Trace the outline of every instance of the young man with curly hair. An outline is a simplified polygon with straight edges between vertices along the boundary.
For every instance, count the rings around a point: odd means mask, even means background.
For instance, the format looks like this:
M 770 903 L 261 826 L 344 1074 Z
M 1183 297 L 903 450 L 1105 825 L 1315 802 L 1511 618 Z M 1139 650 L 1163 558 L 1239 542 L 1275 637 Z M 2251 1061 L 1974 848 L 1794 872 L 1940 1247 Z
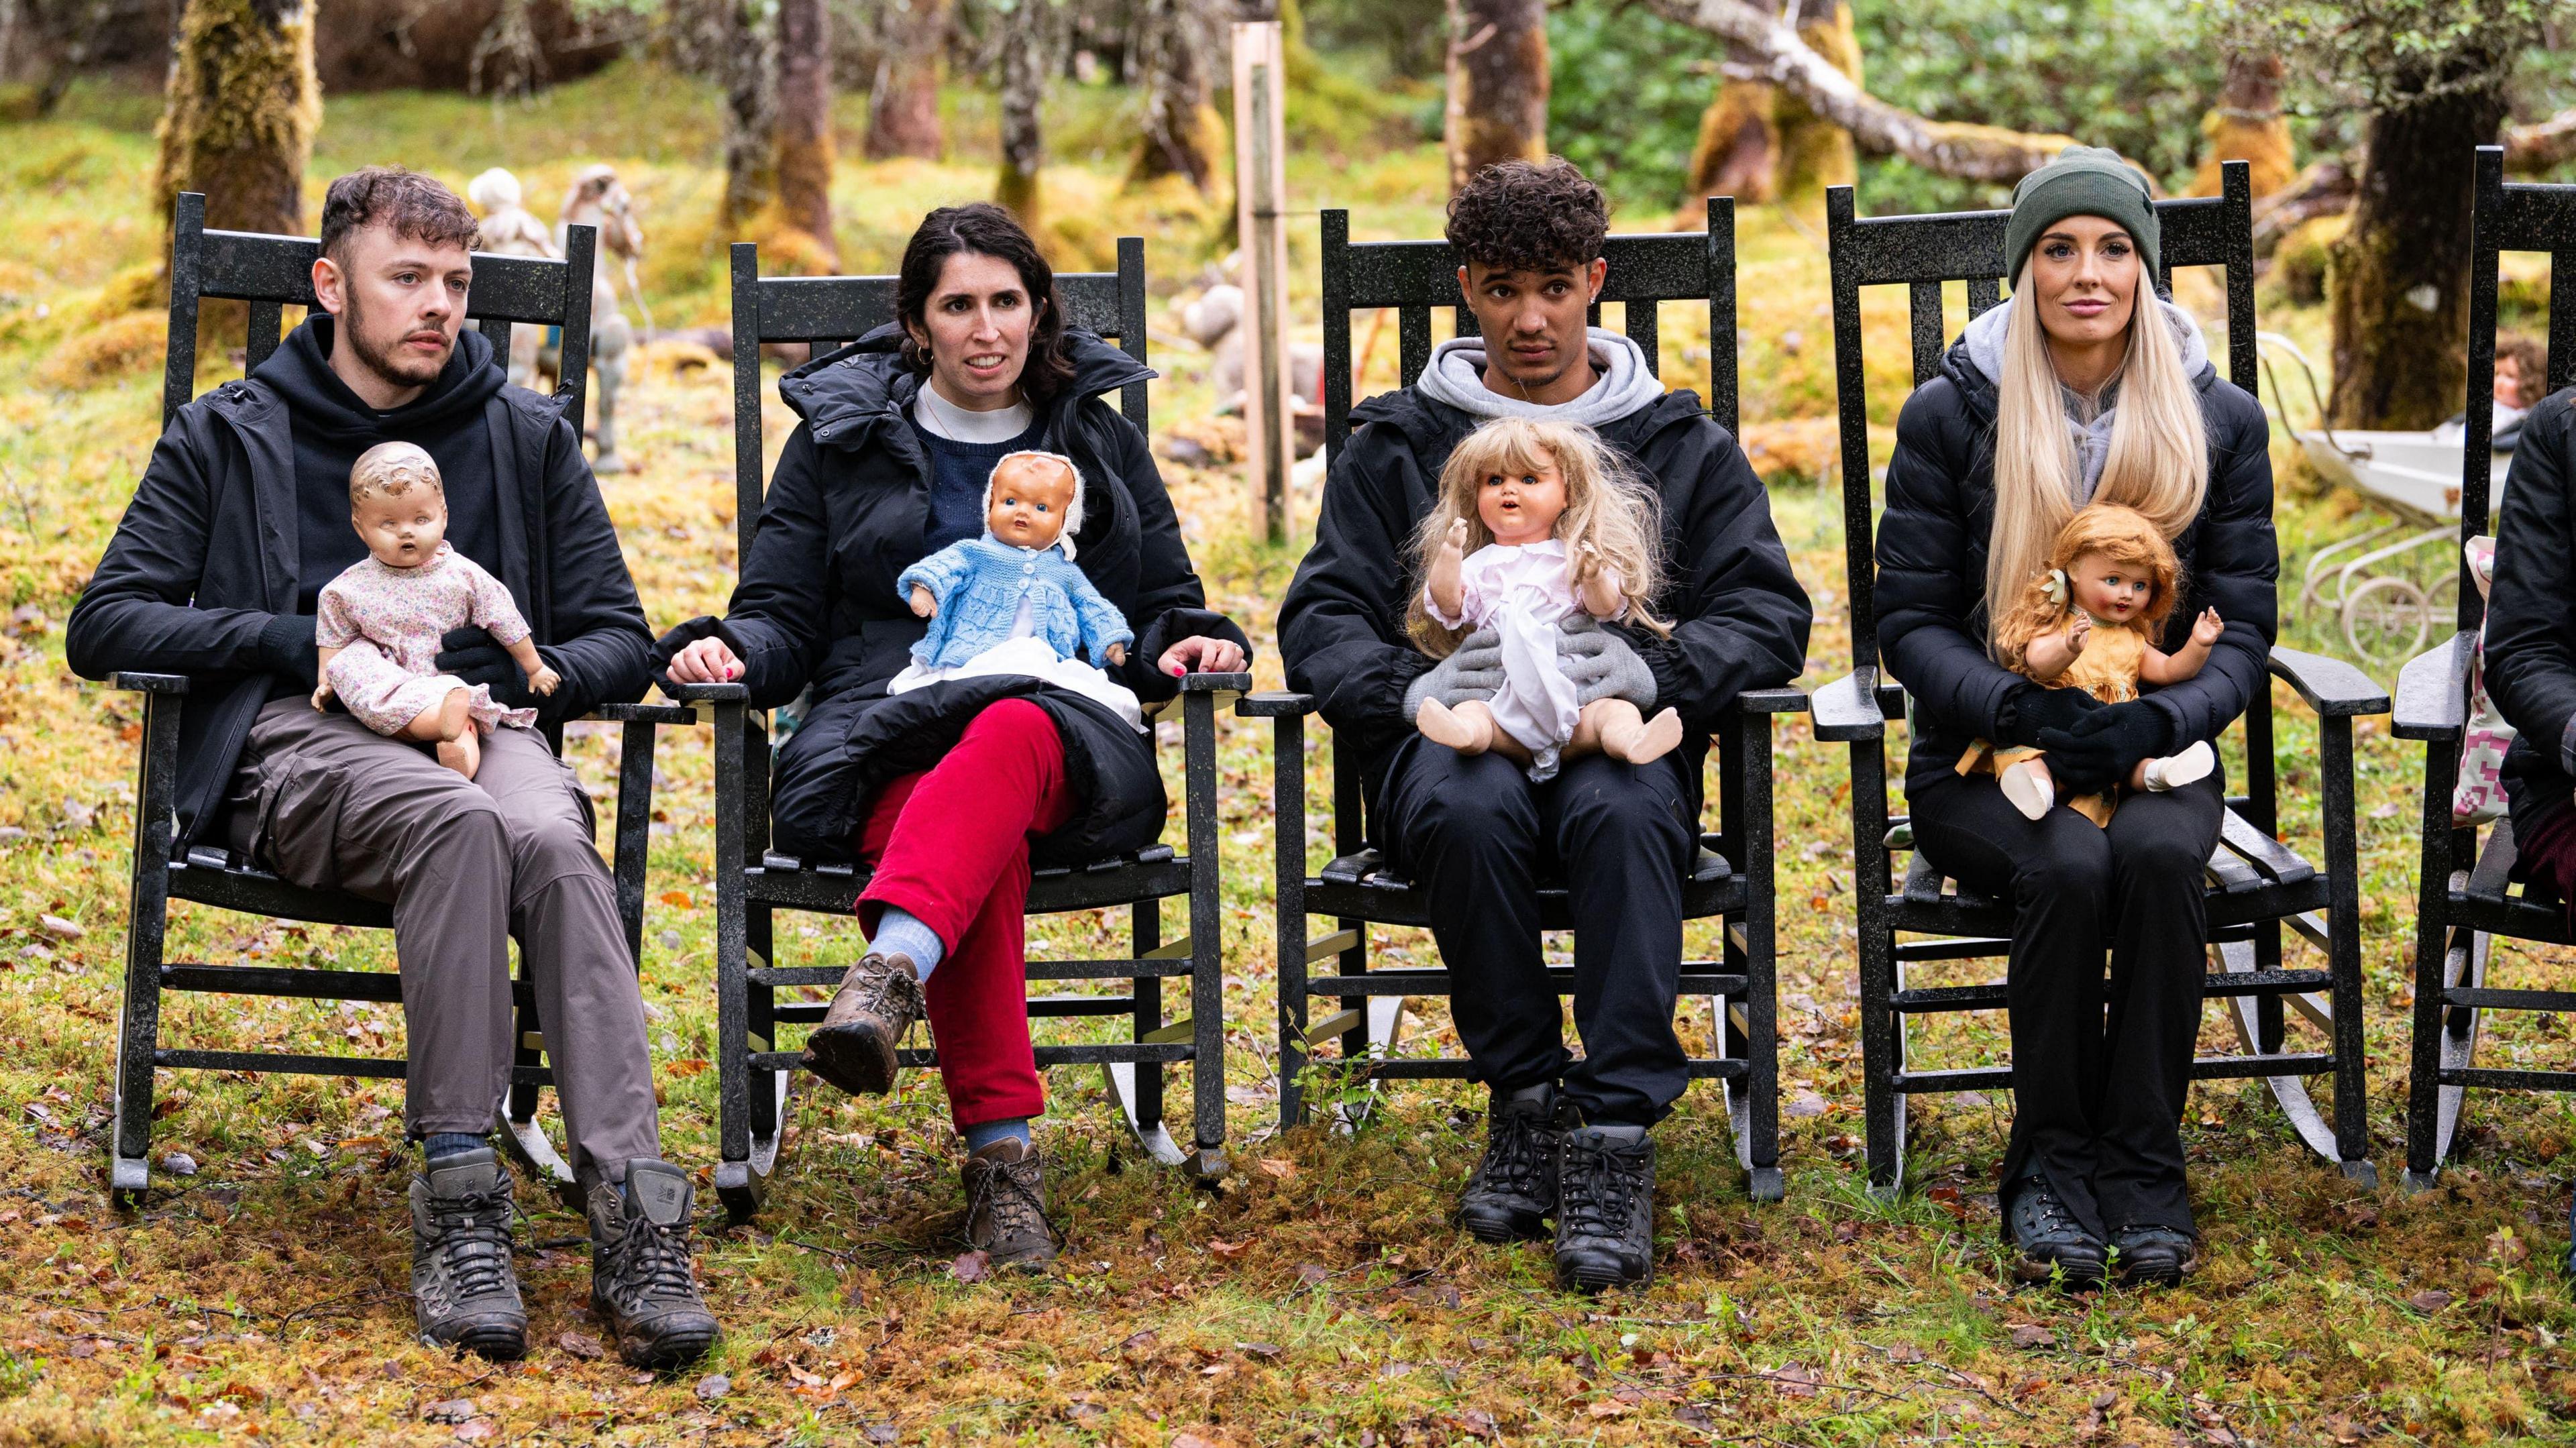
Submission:
M 1599 189 L 1566 161 L 1488 166 L 1451 200 L 1447 233 L 1479 334 L 1442 344 L 1414 385 L 1361 403 L 1328 478 L 1315 540 L 1284 601 L 1279 632 L 1291 687 L 1317 695 L 1339 747 L 1357 750 L 1373 804 L 1370 833 L 1391 871 L 1425 890 L 1435 939 L 1453 979 L 1452 1018 L 1491 1099 L 1488 1145 L 1458 1208 L 1462 1225 L 1488 1242 L 1553 1236 L 1559 1282 L 1590 1289 L 1646 1281 L 1652 1266 L 1653 1127 L 1685 1088 L 1687 1059 L 1672 1027 L 1682 949 L 1682 884 L 1696 856 L 1707 736 L 1741 691 L 1784 685 L 1801 671 L 1811 611 L 1773 526 L 1762 486 L 1732 438 L 1688 391 L 1666 392 L 1628 337 L 1586 324 L 1606 277 L 1607 206 Z M 1690 727 L 1684 747 L 1645 766 L 1583 756 L 1541 784 L 1496 752 L 1472 756 L 1423 740 L 1411 726 L 1422 700 L 1489 699 L 1503 680 L 1497 635 L 1480 631 L 1436 666 L 1407 640 L 1404 621 L 1415 578 L 1412 543 L 1451 451 L 1476 425 L 1500 416 L 1539 417 L 1591 426 L 1660 492 L 1669 581 L 1653 610 L 1677 624 L 1669 640 L 1577 617 L 1558 648 L 1583 702 L 1621 696 L 1647 711 L 1674 706 Z M 1562 883 L 1575 936 L 1575 1018 L 1585 1055 L 1565 1049 L 1558 992 L 1543 963 L 1538 889 Z

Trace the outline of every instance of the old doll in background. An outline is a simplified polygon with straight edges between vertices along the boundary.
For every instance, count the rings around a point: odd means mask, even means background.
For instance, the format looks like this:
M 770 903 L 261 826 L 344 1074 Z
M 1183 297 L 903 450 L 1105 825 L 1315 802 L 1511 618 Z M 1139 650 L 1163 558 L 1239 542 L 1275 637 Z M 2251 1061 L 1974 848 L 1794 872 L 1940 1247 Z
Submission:
M 445 633 L 468 624 L 482 627 L 506 650 L 539 695 L 552 695 L 561 679 L 538 655 L 530 628 L 501 581 L 445 542 L 447 514 L 441 476 L 429 452 L 411 443 L 389 442 L 367 449 L 353 465 L 350 481 L 351 521 L 371 555 L 338 574 L 319 594 L 315 629 L 320 679 L 311 701 L 318 711 L 336 696 L 352 716 L 381 735 L 436 743 L 440 761 L 472 779 L 480 767 L 480 739 L 496 727 L 533 728 L 535 710 L 506 708 L 492 700 L 488 684 L 471 685 L 435 669 Z
M 1425 585 L 1409 612 L 1411 635 L 1435 658 L 1447 656 L 1467 634 L 1490 627 L 1499 634 L 1505 684 L 1490 701 L 1470 700 L 1452 707 L 1428 698 L 1416 715 L 1423 736 L 1469 755 L 1493 750 L 1525 766 L 1534 781 L 1554 778 L 1561 757 L 1599 753 L 1635 765 L 1657 759 L 1681 743 L 1682 724 L 1671 707 L 1647 720 L 1634 702 L 1611 696 L 1582 705 L 1556 654 L 1561 622 L 1578 610 L 1598 620 L 1627 622 L 1668 638 L 1672 626 L 1646 609 L 1661 586 L 1658 504 L 1590 429 L 1579 425 L 1507 416 L 1484 424 L 1457 446 L 1441 472 L 1438 502 L 1416 535 Z
M 2224 627 L 2214 607 L 2195 619 L 2184 645 L 2168 655 L 2153 642 L 2180 594 L 2179 566 L 2172 546 L 2145 516 L 2130 508 L 2097 503 L 2076 512 L 2061 529 L 2042 575 L 2025 587 L 1993 631 L 1995 651 L 2002 664 L 2046 686 L 2083 689 L 2106 705 L 2139 698 L 2139 683 L 2168 685 L 2197 676 Z M 1960 758 L 1958 773 L 1994 773 L 2006 798 L 2028 818 L 2038 821 L 2055 801 L 2055 788 L 2042 749 L 1998 746 L 1980 738 Z M 2175 755 L 2143 759 L 2125 781 L 2132 791 L 2164 791 L 2208 777 L 2216 760 L 2207 742 L 2196 741 Z M 2075 796 L 2064 802 L 2098 826 L 2107 826 L 2116 801 L 2107 792 Z

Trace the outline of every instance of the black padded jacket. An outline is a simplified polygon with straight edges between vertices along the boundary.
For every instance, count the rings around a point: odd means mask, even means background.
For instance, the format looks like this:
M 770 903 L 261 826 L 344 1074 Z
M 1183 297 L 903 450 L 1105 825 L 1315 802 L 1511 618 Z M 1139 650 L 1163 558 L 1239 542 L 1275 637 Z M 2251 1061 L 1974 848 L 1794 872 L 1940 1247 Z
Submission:
M 2501 771 L 2519 836 L 2546 809 L 2564 806 L 2576 792 L 2576 770 L 2571 770 L 2571 738 L 2576 736 L 2576 512 L 2568 492 L 2576 477 L 2576 388 L 2547 397 L 2526 415 L 2496 517 L 2497 552 L 2485 624 L 2484 681 L 2497 710 L 2518 730 Z

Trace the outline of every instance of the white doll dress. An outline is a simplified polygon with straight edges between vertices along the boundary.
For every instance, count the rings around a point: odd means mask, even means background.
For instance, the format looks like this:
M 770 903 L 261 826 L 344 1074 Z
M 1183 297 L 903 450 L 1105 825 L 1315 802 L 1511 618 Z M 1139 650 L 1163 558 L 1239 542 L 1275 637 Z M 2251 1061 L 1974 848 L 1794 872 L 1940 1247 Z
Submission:
M 1491 626 L 1499 636 L 1505 682 L 1488 704 L 1498 726 L 1532 754 L 1528 777 L 1538 783 L 1555 777 L 1561 751 L 1575 730 L 1580 711 L 1576 687 L 1560 668 L 1557 651 L 1561 622 L 1581 607 L 1567 576 L 1568 550 L 1554 538 L 1524 545 L 1489 544 L 1462 560 L 1460 614 L 1449 617 L 1425 589 L 1426 612 L 1446 628 L 1472 631 Z

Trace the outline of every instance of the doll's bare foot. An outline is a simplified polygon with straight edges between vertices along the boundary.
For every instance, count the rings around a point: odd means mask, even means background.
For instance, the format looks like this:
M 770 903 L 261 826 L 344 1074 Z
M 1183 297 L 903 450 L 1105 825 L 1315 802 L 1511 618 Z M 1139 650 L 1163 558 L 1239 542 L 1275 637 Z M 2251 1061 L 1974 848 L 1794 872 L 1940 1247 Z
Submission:
M 1676 711 L 1668 707 L 1647 720 L 1631 702 L 1618 699 L 1602 699 L 1584 707 L 1585 723 L 1596 723 L 1600 751 L 1611 758 L 1633 764 L 1646 764 L 1670 752 L 1682 741 L 1683 729 Z
M 468 728 L 453 739 L 438 742 L 437 755 L 440 764 L 455 770 L 469 780 L 473 779 L 479 770 L 481 752 L 479 731 Z
M 440 702 L 423 711 L 413 719 L 403 732 L 413 740 L 443 742 L 452 741 L 470 730 L 470 692 L 464 688 L 450 689 Z
M 2040 820 L 2055 802 L 2053 779 L 2043 762 L 2032 758 L 2009 766 L 1999 774 L 1999 784 L 2006 798 L 2024 816 L 2034 821 Z
M 2215 769 L 2215 754 L 2204 740 L 2196 742 L 2174 755 L 2141 761 L 2133 772 L 2131 785 L 2133 789 L 2155 792 L 2169 791 L 2208 777 Z
M 1453 709 L 1435 699 L 1425 698 L 1417 712 L 1417 728 L 1423 736 L 1465 755 L 1481 754 L 1491 747 L 1498 732 L 1489 708 L 1480 701 L 1467 701 Z

